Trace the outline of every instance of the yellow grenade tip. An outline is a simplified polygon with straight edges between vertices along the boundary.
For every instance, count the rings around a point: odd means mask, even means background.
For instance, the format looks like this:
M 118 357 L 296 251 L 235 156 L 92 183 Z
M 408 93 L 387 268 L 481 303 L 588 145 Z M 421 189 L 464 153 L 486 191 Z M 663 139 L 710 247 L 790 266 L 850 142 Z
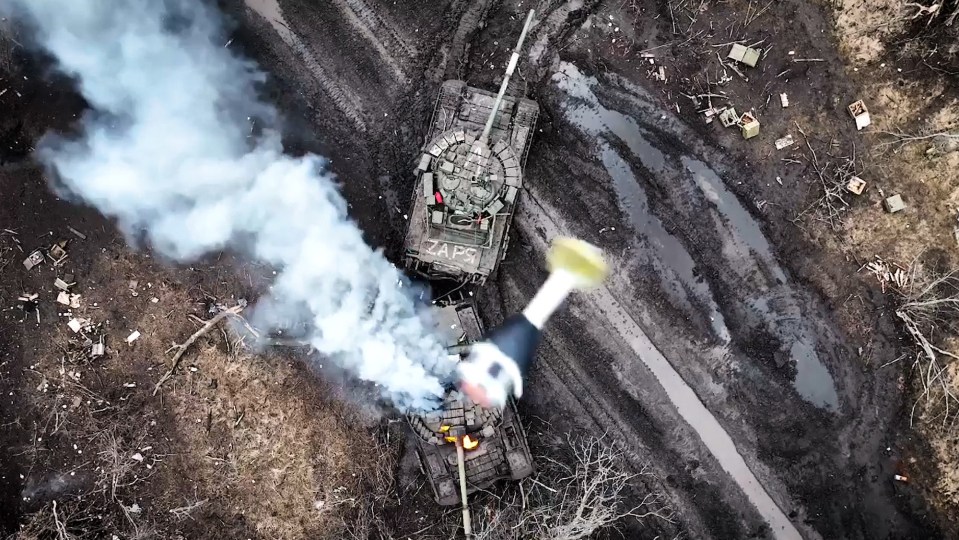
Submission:
M 579 287 L 593 287 L 598 285 L 608 276 L 608 267 L 599 248 L 582 240 L 565 237 L 561 237 L 554 240 L 547 256 L 548 267 L 550 271 L 562 269 L 577 277 Z

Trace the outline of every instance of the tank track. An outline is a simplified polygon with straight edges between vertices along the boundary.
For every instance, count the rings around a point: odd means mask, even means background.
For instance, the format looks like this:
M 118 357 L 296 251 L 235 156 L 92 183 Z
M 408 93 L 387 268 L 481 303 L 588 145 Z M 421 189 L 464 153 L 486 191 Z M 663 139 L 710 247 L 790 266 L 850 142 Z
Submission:
M 383 41 L 388 50 L 400 50 L 405 55 L 410 58 L 416 57 L 417 51 L 397 31 L 393 25 L 389 23 L 382 17 L 363 0 L 341 0 L 339 1 L 347 5 L 366 26 L 372 30 L 379 39 Z

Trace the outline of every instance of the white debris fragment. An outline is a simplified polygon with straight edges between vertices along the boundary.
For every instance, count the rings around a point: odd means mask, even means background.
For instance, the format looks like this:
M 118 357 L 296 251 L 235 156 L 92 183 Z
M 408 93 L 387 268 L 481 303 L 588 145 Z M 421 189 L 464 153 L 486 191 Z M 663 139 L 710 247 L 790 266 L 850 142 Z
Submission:
M 139 331 L 133 331 L 126 339 L 126 343 L 131 343 L 140 337 L 140 335 L 141 335 Z
M 132 459 L 138 462 L 143 462 L 144 458 L 142 454 L 138 452 L 132 455 L 131 458 Z
M 136 386 L 137 386 L 135 382 L 130 382 L 132 383 L 125 383 L 122 385 L 126 388 L 136 388 Z
M 67 324 L 70 329 L 75 333 L 79 332 L 82 327 L 82 323 L 76 318 L 72 318 Z
M 853 176 L 847 184 L 846 189 L 851 192 L 857 195 L 861 195 L 865 188 L 866 182 L 859 177 Z
M 785 148 L 794 144 L 794 140 L 791 134 L 787 134 L 786 136 L 775 141 L 775 145 L 778 150 L 781 150 Z
M 66 291 L 61 291 L 58 295 L 56 300 L 57 302 L 70 307 L 70 296 Z
M 788 97 L 786 93 L 781 93 L 780 96 L 781 106 L 786 109 L 789 105 Z
M 103 356 L 105 352 L 105 347 L 101 337 L 100 342 L 93 344 L 91 348 L 91 358 L 95 358 Z
M 30 254 L 23 262 L 24 267 L 28 270 L 30 270 L 34 267 L 40 264 L 45 260 L 43 254 L 40 250 L 36 250 Z
M 68 283 L 60 278 L 56 278 L 54 284 L 55 287 L 63 291 L 67 291 L 71 285 L 72 284 Z
M 69 306 L 72 308 L 80 308 L 80 301 L 81 295 L 79 294 L 71 294 L 69 297 Z
M 861 130 L 871 124 L 871 118 L 868 109 L 862 100 L 857 100 L 848 106 L 848 110 L 855 120 L 857 130 Z

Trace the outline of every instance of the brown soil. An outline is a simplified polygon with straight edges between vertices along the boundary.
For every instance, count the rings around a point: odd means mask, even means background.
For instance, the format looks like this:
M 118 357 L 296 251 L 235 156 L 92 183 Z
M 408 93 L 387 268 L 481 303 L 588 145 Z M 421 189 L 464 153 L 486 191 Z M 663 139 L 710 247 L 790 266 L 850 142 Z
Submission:
M 387 497 L 392 485 L 391 465 L 396 448 L 381 442 L 377 419 L 365 417 L 331 397 L 333 393 L 300 363 L 278 354 L 250 356 L 233 329 L 215 329 L 186 352 L 179 370 L 154 397 L 153 386 L 169 366 L 170 344 L 183 342 L 199 326 L 190 316 L 208 318 L 215 302 L 232 305 L 240 295 L 249 294 L 255 268 L 240 268 L 246 284 L 222 270 L 176 269 L 153 261 L 147 253 L 131 252 L 103 221 L 93 215 L 77 216 L 73 206 L 45 195 L 46 185 L 35 168 L 5 168 L 0 175 L 5 192 L 17 178 L 20 201 L 46 202 L 43 214 L 23 204 L 5 206 L 2 223 L 18 225 L 0 237 L 4 256 L 3 299 L 4 372 L 5 422 L 20 429 L 4 430 L 13 477 L 4 490 L 4 509 L 36 512 L 25 524 L 24 539 L 49 535 L 54 501 L 60 502 L 59 516 L 78 537 L 100 537 L 105 530 L 126 536 L 151 532 L 161 538 L 238 537 L 283 538 L 342 536 L 361 502 L 374 493 Z M 28 272 L 20 263 L 28 252 L 67 238 L 69 258 L 55 268 L 48 262 Z M 88 335 L 105 337 L 106 355 L 90 360 L 88 345 L 67 327 L 68 320 L 85 317 L 103 328 Z M 70 291 L 81 294 L 81 307 L 74 310 L 55 302 L 54 278 L 69 275 L 76 283 Z M 16 306 L 21 293 L 38 293 L 39 319 Z M 68 224 L 88 237 L 80 240 L 66 228 Z M 135 330 L 142 334 L 129 345 L 125 339 Z M 17 514 L 4 513 L 5 528 Z M 383 491 L 371 491 L 374 479 Z
M 876 27 L 898 4 L 848 1 L 832 7 L 793 1 L 779 3 L 748 21 L 766 2 L 629 2 L 537 3 L 545 18 L 539 62 L 520 71 L 544 109 L 528 165 L 531 184 L 582 235 L 621 255 L 630 287 L 618 291 L 630 309 L 650 311 L 642 329 L 669 355 L 789 515 L 824 538 L 929 538 L 938 534 L 921 495 L 932 499 L 943 517 L 955 502 L 955 480 L 937 461 L 955 454 L 955 438 L 923 439 L 908 426 L 908 365 L 879 368 L 909 349 L 892 313 L 895 303 L 861 267 L 876 255 L 906 265 L 928 247 L 941 247 L 954 261 L 956 151 L 929 158 L 926 143 L 878 146 L 891 139 L 876 132 L 955 129 L 950 81 L 914 73 L 902 75 L 894 41 L 911 26 Z M 161 538 L 322 538 L 447 535 L 455 530 L 456 515 L 437 527 L 439 513 L 408 460 L 398 465 L 398 433 L 340 400 L 344 392 L 284 354 L 249 355 L 229 328 L 201 338 L 155 397 L 152 387 L 169 366 L 170 346 L 187 338 L 215 304 L 254 298 L 269 282 L 270 270 L 238 262 L 227 254 L 183 268 L 132 250 L 94 210 L 55 198 L 37 167 L 24 159 L 46 130 L 66 130 L 84 105 L 65 81 L 42 78 L 40 64 L 5 39 L 0 42 L 0 112 L 0 230 L 0 270 L 0 449 L 0 530 L 29 538 L 56 535 L 56 521 L 68 522 L 72 534 L 109 538 L 153 531 Z M 420 2 L 415 8 L 365 0 L 404 30 L 415 48 L 385 65 L 331 5 L 292 0 L 281 3 L 293 26 L 335 81 L 318 80 L 274 34 L 269 24 L 237 3 L 224 2 L 240 22 L 236 44 L 275 72 L 267 92 L 289 116 L 288 149 L 332 156 L 354 215 L 372 242 L 396 254 L 405 225 L 400 209 L 412 188 L 407 170 L 425 129 L 436 87 L 444 76 L 461 76 L 480 86 L 494 87 L 516 22 L 528 7 L 517 2 Z M 639 174 L 653 213 L 690 253 L 730 324 L 736 365 L 701 366 L 684 343 L 710 343 L 707 320 L 670 303 L 653 270 L 632 260 L 632 242 L 645 231 L 632 231 L 591 141 L 562 118 L 563 100 L 549 80 L 560 60 L 573 62 L 600 81 L 596 90 L 606 106 L 632 116 L 670 160 L 693 155 L 722 171 L 723 182 L 761 226 L 792 285 L 810 299 L 804 314 L 837 335 L 832 373 L 840 393 L 841 410 L 827 413 L 801 400 L 791 386 L 794 370 L 735 307 L 745 287 L 719 252 L 717 233 L 696 212 L 708 206 L 699 194 L 678 198 L 669 179 Z M 638 391 L 609 371 L 610 362 L 627 358 L 622 341 L 586 311 L 572 309 L 556 323 L 522 405 L 523 415 L 544 417 L 546 437 L 562 442 L 565 431 L 591 431 L 624 438 L 660 476 L 642 482 L 665 491 L 678 514 L 677 524 L 633 525 L 626 537 L 770 537 L 760 518 L 686 425 L 674 415 L 652 379 Z M 533 234 L 520 223 L 502 274 L 484 293 L 484 317 L 492 324 L 523 304 L 544 276 Z M 805 211 L 823 191 L 799 126 L 819 156 L 856 154 L 868 192 L 853 198 L 835 229 Z M 737 130 L 706 124 L 683 93 L 722 92 L 739 112 L 752 111 L 763 125 L 759 137 L 744 141 Z M 756 67 L 715 85 L 732 40 L 772 47 Z M 91 362 L 65 323 L 74 315 L 102 323 L 108 354 Z M 27 271 L 20 263 L 27 252 L 68 238 L 68 260 Z M 71 273 L 83 305 L 69 317 L 55 300 L 54 278 Z M 873 127 L 858 133 L 845 107 L 861 97 L 872 111 Z M 902 193 L 908 209 L 892 216 L 882 211 L 879 193 Z M 24 292 L 38 294 L 40 320 L 16 306 Z M 653 49 L 668 78 L 659 82 L 643 52 Z M 906 462 L 914 482 L 895 484 L 891 475 Z M 791 133 L 797 144 L 778 152 L 772 141 Z M 332 104 L 329 94 L 350 93 L 350 101 Z M 134 329 L 143 335 L 130 346 L 124 340 Z M 780 92 L 789 94 L 790 108 L 779 106 Z

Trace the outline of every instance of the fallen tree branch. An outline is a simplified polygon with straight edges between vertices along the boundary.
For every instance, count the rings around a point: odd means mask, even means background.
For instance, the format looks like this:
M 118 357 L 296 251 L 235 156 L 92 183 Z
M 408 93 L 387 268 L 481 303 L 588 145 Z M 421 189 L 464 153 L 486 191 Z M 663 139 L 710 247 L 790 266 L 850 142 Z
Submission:
M 153 391 L 153 395 L 157 394 L 162 384 L 172 377 L 175 372 L 178 368 L 181 360 L 187 349 L 195 343 L 198 338 L 206 334 L 224 319 L 231 316 L 238 316 L 243 309 L 243 306 L 234 306 L 218 313 L 209 320 L 183 343 L 174 345 L 170 350 L 178 349 L 172 360 L 173 363 L 171 367 L 160 379 L 156 384 Z
M 876 149 L 882 149 L 894 145 L 898 145 L 897 151 L 910 142 L 939 138 L 946 140 L 955 139 L 959 139 L 959 132 L 943 131 L 924 135 L 907 133 L 902 131 L 897 132 L 879 131 L 880 134 L 892 136 L 894 139 L 876 144 Z
M 943 430 L 956 421 L 959 413 L 959 399 L 953 390 L 950 372 L 952 365 L 959 361 L 959 356 L 934 342 L 935 334 L 948 334 L 959 314 L 959 278 L 954 271 L 931 280 L 919 270 L 919 264 L 914 261 L 911 270 L 912 278 L 909 282 L 909 290 L 905 292 L 906 302 L 896 311 L 896 315 L 902 322 L 920 351 L 913 365 L 919 372 L 918 379 L 922 386 L 920 394 L 916 398 L 910 413 L 910 426 L 914 421 L 916 412 L 922 402 L 925 406 L 920 410 L 930 419 L 941 416 Z

